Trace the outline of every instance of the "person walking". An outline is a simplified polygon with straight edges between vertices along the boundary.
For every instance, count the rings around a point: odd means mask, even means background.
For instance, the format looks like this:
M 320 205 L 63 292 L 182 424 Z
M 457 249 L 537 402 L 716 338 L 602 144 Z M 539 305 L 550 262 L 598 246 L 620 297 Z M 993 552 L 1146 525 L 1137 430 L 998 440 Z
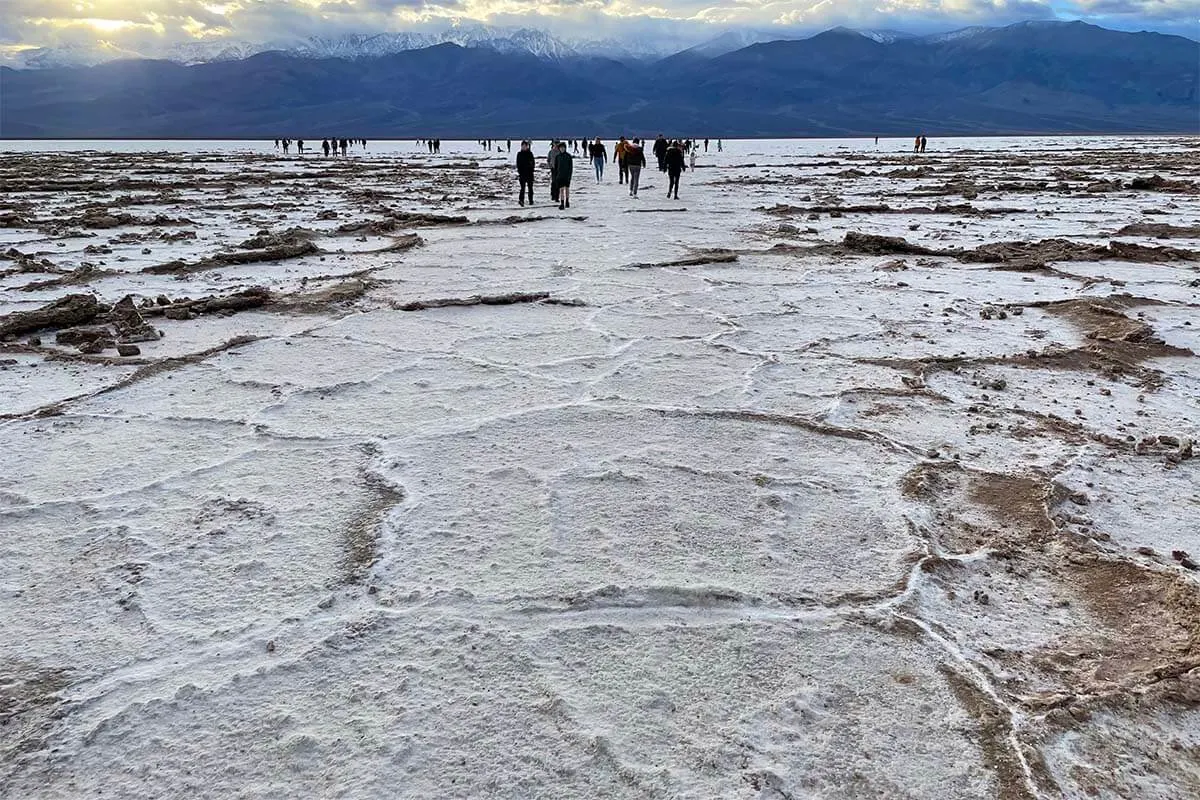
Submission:
M 601 142 L 600 138 L 596 138 L 594 142 L 589 148 L 589 152 L 595 171 L 597 183 L 602 182 L 604 169 L 605 165 L 608 160 L 608 156 L 606 146 Z
M 669 145 L 664 136 L 660 133 L 655 141 L 653 148 L 653 152 L 658 162 L 658 167 L 660 172 L 666 171 L 665 158 Z
M 614 159 L 618 166 L 619 178 L 619 183 L 623 184 L 627 181 L 628 177 L 627 155 L 629 143 L 624 136 L 621 136 L 614 148 Z
M 330 151 L 330 145 L 328 139 L 324 139 L 322 142 L 322 149 L 324 157 L 329 157 Z
M 642 169 L 646 164 L 645 156 L 640 139 L 635 138 L 631 145 L 627 146 L 625 153 L 625 161 L 629 176 L 629 192 L 631 197 L 638 198 L 638 192 L 640 184 L 640 174 Z
M 681 173 L 685 168 L 685 161 L 681 143 L 676 139 L 667 149 L 664 156 L 664 164 L 669 177 L 668 198 L 674 194 L 674 199 L 679 200 L 678 192 Z
M 520 149 L 516 158 L 516 165 L 519 183 L 519 202 L 522 208 L 525 204 L 525 197 L 527 192 L 530 206 L 534 204 L 533 187 L 535 160 L 529 140 L 523 140 L 520 145 Z
M 548 167 L 550 171 L 550 181 L 551 199 L 553 203 L 559 201 L 559 188 L 557 180 L 557 159 L 559 144 L 556 140 L 551 140 L 549 151 L 546 159 Z
M 723 143 L 721 139 L 718 139 L 717 144 L 717 150 L 719 153 L 723 152 Z
M 920 138 L 920 152 L 925 154 L 927 146 L 927 139 L 923 134 Z
M 569 153 L 565 143 L 560 143 L 555 161 L 555 177 L 558 185 L 560 205 L 560 210 L 570 208 L 569 191 L 573 172 L 573 155 Z

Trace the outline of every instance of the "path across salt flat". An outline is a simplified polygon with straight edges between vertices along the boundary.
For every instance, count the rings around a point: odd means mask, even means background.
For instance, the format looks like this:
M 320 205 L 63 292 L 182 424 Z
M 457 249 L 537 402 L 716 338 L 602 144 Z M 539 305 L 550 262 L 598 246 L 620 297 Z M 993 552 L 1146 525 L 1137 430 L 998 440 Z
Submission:
M 537 208 L 518 209 L 509 160 L 456 145 L 437 158 L 397 144 L 338 162 L 190 145 L 192 152 L 25 152 L 0 159 L 0 636 L 0 798 L 150 797 L 543 798 L 1180 798 L 1200 794 L 1200 482 L 1193 448 L 1200 426 L 1200 170 L 1195 139 L 944 141 L 919 158 L 890 143 L 731 142 L 686 174 L 678 203 L 652 167 L 636 202 L 614 180 L 596 186 L 580 160 L 569 213 L 552 206 L 540 171 Z M 117 339 L 136 340 L 137 355 L 118 356 Z

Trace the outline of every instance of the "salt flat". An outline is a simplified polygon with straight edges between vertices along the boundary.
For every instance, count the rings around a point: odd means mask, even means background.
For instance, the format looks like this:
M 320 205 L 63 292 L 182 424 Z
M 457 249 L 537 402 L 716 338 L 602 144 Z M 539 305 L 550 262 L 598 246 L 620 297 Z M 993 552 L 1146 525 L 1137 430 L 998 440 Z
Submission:
M 689 798 L 1179 798 L 1200 795 L 1200 487 L 1193 447 L 1200 425 L 1200 165 L 1196 138 L 937 140 L 919 157 L 903 142 L 731 142 L 700 157 L 675 202 L 652 167 L 635 201 L 610 171 L 598 186 L 578 162 L 570 212 L 551 205 L 543 169 L 534 208 L 518 209 L 510 159 L 461 142 L 432 157 L 410 143 L 375 143 L 345 159 L 285 158 L 257 143 L 7 144 L 0 174 L 0 797 Z

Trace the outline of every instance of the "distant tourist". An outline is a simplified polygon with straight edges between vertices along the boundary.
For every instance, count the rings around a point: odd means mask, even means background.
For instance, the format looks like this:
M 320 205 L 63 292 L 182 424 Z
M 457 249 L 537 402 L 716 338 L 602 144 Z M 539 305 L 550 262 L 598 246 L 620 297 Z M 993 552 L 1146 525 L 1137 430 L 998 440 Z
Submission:
M 434 154 L 440 154 L 441 150 L 441 142 L 440 138 L 434 138 Z
M 516 159 L 516 166 L 519 182 L 519 202 L 522 208 L 525 204 L 525 197 L 527 191 L 530 206 L 534 204 L 533 187 L 535 164 L 535 158 L 531 148 L 531 143 L 527 140 L 522 140 Z
M 329 157 L 330 153 L 330 144 L 328 139 L 323 139 L 322 144 L 322 148 L 324 157 Z
M 274 141 L 274 145 L 275 149 L 279 149 L 280 147 L 280 141 L 277 137 Z
M 682 143 L 676 139 L 666 150 L 664 156 L 664 165 L 669 178 L 668 199 L 674 194 L 674 199 L 679 199 L 678 191 L 681 173 L 685 168 L 685 163 Z
M 920 138 L 920 152 L 922 153 L 926 152 L 927 144 L 927 139 L 923 134 Z
M 512 144 L 511 139 L 507 139 L 506 142 L 506 146 L 507 152 L 511 152 L 511 146 Z
M 914 152 L 919 153 L 921 149 L 921 142 L 922 138 L 919 134 L 915 139 L 914 144 Z
M 718 153 L 723 152 L 723 144 L 721 139 L 718 139 L 717 146 Z
M 630 196 L 637 198 L 640 182 L 640 174 L 642 169 L 646 164 L 645 156 L 640 139 L 635 138 L 632 143 L 625 148 L 625 161 L 628 171 Z
M 303 155 L 304 145 L 304 141 L 301 139 L 297 141 L 297 151 L 299 155 Z
M 569 153 L 565 143 L 560 143 L 555 161 L 555 179 L 558 185 L 559 205 L 560 210 L 570 208 L 569 191 L 573 173 L 573 155 Z
M 661 173 L 666 171 L 665 157 L 669 146 L 664 136 L 660 133 L 656 139 L 653 148 L 653 152 L 656 157 L 658 164 L 658 168 Z
M 589 148 L 589 154 L 595 170 L 596 178 L 597 182 L 601 182 L 603 177 L 604 167 L 607 162 L 608 158 L 606 146 L 602 143 L 600 138 L 597 137 L 594 142 Z
M 282 147 L 286 155 L 289 153 L 290 144 L 290 140 L 286 139 L 282 139 Z
M 347 156 L 348 152 L 348 140 L 342 138 L 340 142 L 340 147 L 342 156 Z

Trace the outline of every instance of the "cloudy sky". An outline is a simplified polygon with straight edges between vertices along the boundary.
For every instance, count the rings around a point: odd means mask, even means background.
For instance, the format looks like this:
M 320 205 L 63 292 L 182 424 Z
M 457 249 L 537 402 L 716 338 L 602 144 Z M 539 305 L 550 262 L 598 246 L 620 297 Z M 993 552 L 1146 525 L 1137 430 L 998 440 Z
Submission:
M 1200 0 L 387 0 L 385 0 L 0 0 L 0 49 L 69 45 L 111 48 L 150 55 L 178 42 L 225 40 L 253 42 L 278 42 L 307 36 L 411 30 L 442 30 L 453 24 L 538 27 L 560 35 L 593 38 L 659 35 L 700 40 L 734 28 L 816 30 L 839 25 L 928 32 L 979 24 L 992 25 L 1039 18 L 1081 19 L 1111 28 L 1171 32 L 1197 37 L 1200 32 Z

